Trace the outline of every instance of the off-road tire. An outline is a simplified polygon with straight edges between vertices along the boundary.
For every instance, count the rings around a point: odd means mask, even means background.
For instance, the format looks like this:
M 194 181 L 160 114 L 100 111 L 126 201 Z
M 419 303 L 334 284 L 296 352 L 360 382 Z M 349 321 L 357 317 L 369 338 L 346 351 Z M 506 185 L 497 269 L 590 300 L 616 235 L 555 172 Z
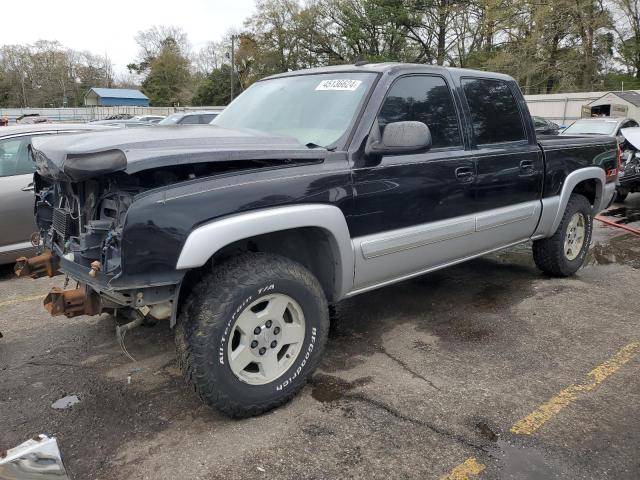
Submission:
M 582 265 L 585 259 L 591 242 L 593 223 L 592 208 L 587 198 L 579 194 L 572 194 L 570 198 L 559 226 L 555 233 L 549 238 L 533 241 L 533 256 L 536 266 L 545 273 L 558 277 L 566 277 L 575 273 Z M 581 250 L 575 259 L 569 261 L 564 250 L 564 242 L 570 220 L 577 212 L 582 213 L 586 221 L 584 240 Z
M 627 197 L 629 193 L 629 191 L 628 190 L 620 189 L 616 189 L 616 195 L 614 201 L 618 203 L 623 203 Z
M 329 325 L 328 307 L 325 295 L 317 279 L 304 267 L 298 263 L 278 255 L 263 253 L 249 253 L 232 258 L 216 267 L 195 286 L 186 301 L 178 320 L 175 334 L 178 362 L 187 381 L 203 401 L 231 417 L 246 417 L 258 415 L 286 403 L 301 390 L 319 363 L 325 348 Z M 254 385 L 241 381 L 230 366 L 225 343 L 238 313 L 248 301 L 259 299 L 265 288 L 271 293 L 281 293 L 294 299 L 302 309 L 305 321 L 305 337 L 300 353 L 288 369 L 274 381 L 261 385 Z

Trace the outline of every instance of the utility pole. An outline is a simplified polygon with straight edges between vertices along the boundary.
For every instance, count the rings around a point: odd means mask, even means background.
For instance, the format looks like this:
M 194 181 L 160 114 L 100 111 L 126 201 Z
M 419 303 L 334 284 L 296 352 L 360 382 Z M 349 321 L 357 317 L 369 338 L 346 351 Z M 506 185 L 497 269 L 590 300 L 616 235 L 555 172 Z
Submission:
M 233 101 L 234 97 L 234 56 L 235 44 L 235 40 L 239 36 L 231 34 L 231 52 L 230 59 L 231 63 L 230 74 L 230 101 Z

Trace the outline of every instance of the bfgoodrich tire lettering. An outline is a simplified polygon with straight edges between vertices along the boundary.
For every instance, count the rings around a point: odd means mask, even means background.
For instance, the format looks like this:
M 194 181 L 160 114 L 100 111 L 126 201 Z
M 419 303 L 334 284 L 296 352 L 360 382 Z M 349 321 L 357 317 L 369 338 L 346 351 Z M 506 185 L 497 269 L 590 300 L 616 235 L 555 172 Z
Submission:
M 583 265 L 591 241 L 593 222 L 591 206 L 587 198 L 579 194 L 572 194 L 566 208 L 561 222 L 557 230 L 552 237 L 539 240 L 533 242 L 533 255 L 536 265 L 544 272 L 554 276 L 565 277 L 573 274 Z M 571 233 L 572 223 L 578 217 L 583 218 L 584 236 L 581 247 L 577 255 L 573 253 L 568 256 L 565 250 L 567 235 Z
M 179 362 L 186 378 L 204 401 L 230 416 L 241 417 L 257 415 L 287 402 L 302 388 L 320 360 L 325 346 L 329 324 L 326 298 L 316 278 L 300 264 L 274 254 L 252 253 L 236 257 L 217 267 L 194 288 L 178 320 L 176 331 L 176 343 Z M 233 349 L 232 342 L 239 342 L 243 334 L 236 333 L 235 325 L 249 306 L 267 302 L 271 298 L 291 298 L 304 316 L 304 335 L 298 345 L 295 359 L 271 380 L 264 382 L 253 382 L 260 370 L 253 376 L 240 374 L 232 369 L 230 353 Z M 257 352 L 278 337 L 269 337 L 265 345 L 257 345 L 254 354 L 261 358 Z

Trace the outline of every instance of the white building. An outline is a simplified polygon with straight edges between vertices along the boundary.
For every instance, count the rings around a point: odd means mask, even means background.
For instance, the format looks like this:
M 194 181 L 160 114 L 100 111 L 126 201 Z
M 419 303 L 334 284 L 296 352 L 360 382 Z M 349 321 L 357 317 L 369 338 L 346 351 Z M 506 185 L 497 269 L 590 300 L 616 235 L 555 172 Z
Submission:
M 636 90 L 627 91 L 573 93 L 524 95 L 532 115 L 546 118 L 562 125 L 569 125 L 579 118 L 595 115 L 601 115 L 618 117 L 627 116 L 640 121 L 640 92 Z

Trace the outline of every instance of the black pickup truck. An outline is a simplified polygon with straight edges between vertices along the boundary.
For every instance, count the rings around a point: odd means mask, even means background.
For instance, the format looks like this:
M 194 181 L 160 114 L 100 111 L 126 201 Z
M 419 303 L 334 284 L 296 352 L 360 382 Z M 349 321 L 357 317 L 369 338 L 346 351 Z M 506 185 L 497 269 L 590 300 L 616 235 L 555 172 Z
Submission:
M 256 415 L 284 403 L 300 390 L 320 361 L 327 337 L 330 303 L 533 239 L 533 258 L 542 271 L 555 276 L 569 276 L 581 267 L 590 242 L 593 215 L 612 202 L 620 161 L 615 138 L 559 137 L 538 141 L 525 101 L 512 77 L 492 73 L 407 64 L 356 64 L 285 73 L 256 82 L 219 115 L 211 126 L 167 127 L 100 132 L 66 138 L 34 139 L 32 154 L 37 165 L 35 214 L 40 231 L 40 256 L 19 261 L 15 271 L 24 277 L 61 273 L 80 283 L 78 289 L 53 289 L 44 301 L 50 313 L 70 316 L 103 313 L 128 314 L 135 324 L 143 315 L 168 320 L 176 329 L 177 351 L 185 375 L 205 401 L 232 416 Z

